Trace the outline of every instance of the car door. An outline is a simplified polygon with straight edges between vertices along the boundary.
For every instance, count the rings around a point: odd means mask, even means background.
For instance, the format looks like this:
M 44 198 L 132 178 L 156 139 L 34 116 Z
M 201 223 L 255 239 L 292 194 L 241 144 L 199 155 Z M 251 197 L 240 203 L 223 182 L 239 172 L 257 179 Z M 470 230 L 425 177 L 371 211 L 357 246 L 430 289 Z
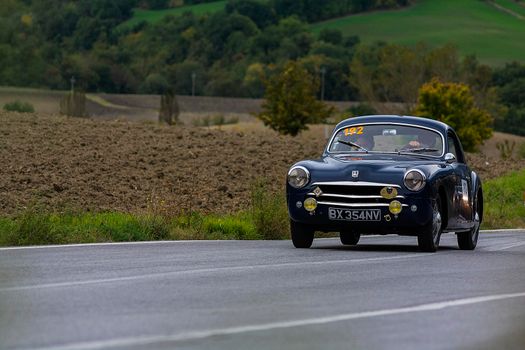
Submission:
M 468 229 L 471 216 L 471 200 L 470 196 L 472 184 L 471 172 L 465 161 L 465 157 L 459 140 L 456 134 L 450 129 L 447 134 L 448 153 L 452 153 L 455 157 L 456 161 L 450 164 L 452 168 L 454 188 L 452 199 L 453 217 L 449 217 L 449 226 L 452 226 L 457 229 Z

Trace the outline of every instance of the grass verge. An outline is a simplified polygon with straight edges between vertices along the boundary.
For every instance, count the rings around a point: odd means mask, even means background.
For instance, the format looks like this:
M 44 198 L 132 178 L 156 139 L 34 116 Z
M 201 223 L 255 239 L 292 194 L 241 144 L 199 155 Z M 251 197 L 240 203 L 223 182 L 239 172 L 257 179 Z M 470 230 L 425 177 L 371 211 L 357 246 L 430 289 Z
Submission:
M 49 213 L 35 208 L 29 209 L 18 216 L 9 218 L 0 218 L 0 246 L 15 246 L 49 244 L 59 244 L 161 240 L 199 240 L 208 239 L 212 240 L 229 239 L 254 240 L 267 239 L 287 239 L 289 235 L 288 216 L 284 197 L 271 192 L 265 182 L 261 180 L 253 185 L 251 195 L 252 205 L 248 210 L 229 215 L 223 215 L 191 213 L 174 216 L 155 214 L 136 215 L 124 213 Z M 525 169 L 484 183 L 484 214 L 483 229 L 506 228 L 525 228 Z
M 105 213 L 49 213 L 37 208 L 32 208 L 15 217 L 9 218 L 0 218 L 0 246 L 18 246 L 33 245 L 137 241 L 164 240 L 240 239 L 245 240 L 274 239 L 284 239 L 289 237 L 288 217 L 284 197 L 270 192 L 264 182 L 259 181 L 252 187 L 252 206 L 248 210 L 230 215 L 222 215 L 191 213 L 173 216 L 162 214 L 133 215 L 133 214 L 111 212 Z
M 484 200 L 484 219 L 482 225 L 482 229 L 511 228 L 525 228 L 525 168 L 519 171 L 511 173 L 501 177 L 487 181 L 483 184 Z

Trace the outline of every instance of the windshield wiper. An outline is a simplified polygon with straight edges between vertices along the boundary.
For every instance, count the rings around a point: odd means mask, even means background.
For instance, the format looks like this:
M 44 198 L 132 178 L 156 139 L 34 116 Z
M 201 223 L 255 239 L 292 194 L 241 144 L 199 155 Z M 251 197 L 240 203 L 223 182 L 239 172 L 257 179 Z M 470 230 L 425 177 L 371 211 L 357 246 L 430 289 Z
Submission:
M 336 142 L 344 144 L 358 149 L 361 150 L 366 151 L 364 152 L 368 153 L 368 150 L 365 148 L 355 143 L 347 141 L 339 140 L 336 141 Z
M 400 151 L 403 152 L 418 153 L 435 152 L 439 151 L 438 149 L 434 148 L 413 148 L 411 149 L 404 149 Z

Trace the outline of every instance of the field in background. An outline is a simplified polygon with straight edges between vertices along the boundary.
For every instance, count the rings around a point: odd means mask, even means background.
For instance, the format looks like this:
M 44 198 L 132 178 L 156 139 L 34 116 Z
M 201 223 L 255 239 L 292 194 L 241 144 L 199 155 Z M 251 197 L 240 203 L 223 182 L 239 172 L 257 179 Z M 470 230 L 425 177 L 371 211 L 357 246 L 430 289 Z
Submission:
M 339 29 L 346 35 L 358 35 L 362 42 L 369 43 L 376 41 L 383 41 L 406 45 L 414 45 L 419 42 L 423 41 L 433 46 L 443 45 L 449 43 L 455 44 L 462 54 L 475 54 L 481 62 L 497 65 L 501 65 L 514 60 L 525 62 L 525 20 L 498 9 L 486 1 L 472 0 L 419 0 L 411 7 L 396 11 L 384 11 L 361 14 L 335 19 L 312 25 L 312 30 L 317 33 L 326 28 Z M 501 6 L 520 9 L 522 4 L 514 2 L 510 1 L 497 1 Z
M 101 120 L 0 112 L 0 233 L 0 245 L 13 245 L 170 239 L 275 239 L 288 237 L 288 219 L 283 191 L 286 171 L 295 161 L 319 157 L 325 145 L 325 132 L 332 128 L 316 124 L 296 138 L 279 135 L 258 123 L 251 122 L 217 127 L 173 127 L 151 123 Z M 482 176 L 489 210 L 484 228 L 505 227 L 524 227 L 524 220 L 521 194 L 524 190 L 525 159 L 504 160 L 480 154 L 468 154 L 468 164 Z M 520 170 L 519 175 L 496 178 L 513 170 Z M 503 141 L 508 135 L 497 133 L 495 138 Z M 522 145 L 525 138 L 516 138 Z
M 441 46 L 448 43 L 452 43 L 457 46 L 462 54 L 475 54 L 481 62 L 494 65 L 501 65 L 514 60 L 525 62 L 525 1 L 497 0 L 492 2 L 476 0 L 418 0 L 413 6 L 399 10 L 379 11 L 348 16 L 310 25 L 315 34 L 326 28 L 341 30 L 345 36 L 356 35 L 365 43 L 381 41 L 406 45 L 414 45 L 419 42 L 423 41 L 432 46 Z M 135 10 L 132 18 L 120 26 L 130 26 L 143 21 L 155 23 L 167 15 L 179 15 L 189 10 L 196 14 L 213 13 L 224 8 L 226 1 L 219 1 L 210 3 L 186 6 L 164 10 Z
M 197 15 L 202 15 L 208 13 L 213 13 L 223 9 L 227 1 L 217 1 L 213 2 L 193 5 L 189 5 L 163 10 L 153 10 L 135 9 L 133 12 L 133 17 L 119 26 L 124 27 L 130 27 L 143 21 L 150 23 L 155 23 L 161 20 L 168 15 L 176 16 L 181 15 L 186 12 L 191 12 Z
M 158 121 L 158 109 L 160 105 L 160 95 L 127 95 L 96 93 L 89 93 L 87 97 L 87 113 L 94 118 L 110 120 L 119 119 L 134 121 Z M 195 119 L 222 115 L 228 118 L 235 117 L 241 122 L 255 122 L 253 114 L 259 112 L 261 108 L 262 99 L 212 97 L 200 96 L 177 96 L 181 112 L 180 118 L 182 122 L 191 125 Z M 8 87 L 0 87 L 0 109 L 6 103 L 17 100 L 32 103 L 37 113 L 58 114 L 59 110 L 60 99 L 68 92 L 60 91 Z M 357 103 L 347 101 L 327 101 L 341 112 Z M 398 112 L 401 107 L 397 104 L 385 104 L 385 110 L 391 113 Z
M 11 214 L 35 205 L 54 210 L 111 211 L 142 213 L 152 210 L 177 214 L 193 210 L 209 213 L 234 213 L 249 206 L 251 185 L 261 178 L 268 182 L 268 191 L 281 194 L 287 169 L 297 160 L 320 157 L 326 143 L 325 132 L 331 132 L 331 126 L 316 125 L 297 137 L 281 136 L 258 123 L 242 123 L 217 127 L 171 127 L 154 123 L 142 123 L 122 121 L 110 121 L 0 112 L 0 213 Z M 494 178 L 508 171 L 525 168 L 525 160 L 503 160 L 485 155 L 469 155 L 469 164 L 485 179 Z M 522 144 L 525 138 L 517 138 Z M 502 139 L 504 134 L 496 134 Z

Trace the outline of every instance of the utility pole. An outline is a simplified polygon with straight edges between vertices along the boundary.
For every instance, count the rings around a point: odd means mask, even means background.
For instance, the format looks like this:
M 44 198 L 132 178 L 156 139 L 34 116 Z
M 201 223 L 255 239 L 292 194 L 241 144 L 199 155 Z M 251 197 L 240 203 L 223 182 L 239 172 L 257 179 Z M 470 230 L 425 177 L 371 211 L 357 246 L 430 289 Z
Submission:
M 325 79 L 326 69 L 325 67 L 321 67 L 320 71 L 321 75 L 321 101 L 324 101 L 325 89 Z
M 196 73 L 194 72 L 193 71 L 191 75 L 192 81 L 192 96 L 195 96 L 195 89 L 196 77 Z
M 74 76 L 72 76 L 70 80 L 71 86 L 71 93 L 74 93 L 74 89 L 76 80 Z

